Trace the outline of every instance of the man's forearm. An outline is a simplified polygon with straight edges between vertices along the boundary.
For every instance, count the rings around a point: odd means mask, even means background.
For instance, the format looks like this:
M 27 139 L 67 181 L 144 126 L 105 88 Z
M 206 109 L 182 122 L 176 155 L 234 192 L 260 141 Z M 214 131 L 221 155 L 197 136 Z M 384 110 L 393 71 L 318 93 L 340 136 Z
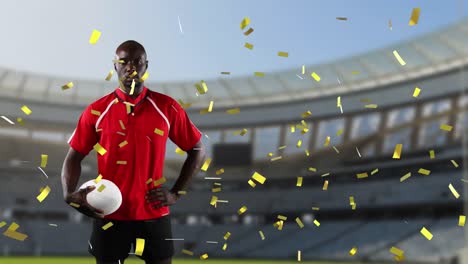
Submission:
M 66 195 L 73 193 L 76 189 L 81 173 L 81 157 L 77 157 L 74 153 L 69 152 L 66 157 L 63 165 L 61 177 L 62 186 L 64 199 L 68 196 Z
M 200 147 L 202 148 L 197 148 L 190 151 L 183 165 L 179 176 L 176 182 L 172 188 L 171 191 L 176 194 L 180 191 L 185 190 L 188 186 L 193 176 L 198 173 L 204 160 L 206 155 L 205 152 L 204 147 Z

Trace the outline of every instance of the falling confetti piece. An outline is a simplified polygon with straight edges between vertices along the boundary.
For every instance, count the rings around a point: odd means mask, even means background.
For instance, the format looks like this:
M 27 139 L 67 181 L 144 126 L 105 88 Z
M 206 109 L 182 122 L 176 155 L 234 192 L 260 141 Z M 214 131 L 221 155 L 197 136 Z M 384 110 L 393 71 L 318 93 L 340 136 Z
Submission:
M 101 192 L 105 189 L 105 185 L 104 184 L 100 185 L 100 186 L 97 190 L 99 191 L 97 192 Z
M 465 225 L 466 217 L 465 215 L 461 215 L 460 214 L 459 219 L 458 225 L 462 227 Z
M 313 222 L 318 228 L 320 226 L 320 222 L 319 221 L 315 219 Z
M 365 105 L 365 108 L 369 108 L 374 109 L 378 107 L 378 105 L 376 104 L 369 104 Z
M 155 128 L 154 133 L 160 136 L 163 136 L 164 135 L 164 131 L 157 128 Z
M 288 52 L 279 51 L 277 54 L 278 56 L 283 57 L 288 57 L 289 56 Z
M 92 32 L 91 36 L 89 40 L 89 43 L 93 45 L 96 44 L 101 35 L 101 32 L 95 29 Z
M 259 231 L 260 237 L 261 235 L 261 240 L 265 240 L 265 237 L 262 231 Z
M 207 110 L 208 112 L 212 112 L 214 101 L 210 101 L 210 103 Z
M 417 98 L 419 96 L 421 89 L 417 87 L 416 86 L 413 93 L 413 97 Z
M 435 157 L 435 151 L 433 150 L 431 150 L 429 151 L 430 159 L 434 159 Z
M 254 30 L 253 28 L 249 28 L 246 32 L 242 33 L 246 36 L 247 36 L 251 34 Z
M 33 112 L 28 108 L 29 107 L 25 105 L 21 107 L 21 110 L 27 115 L 29 115 Z
M 329 183 L 327 179 L 324 183 L 323 188 L 322 188 L 325 192 L 328 188 L 328 183 Z
M 250 19 L 247 17 L 246 17 L 241 21 L 240 25 L 240 29 L 243 30 L 246 26 L 250 24 Z
M 375 168 L 372 172 L 371 170 L 371 175 L 377 174 L 376 173 L 380 170 L 376 168 L 376 170 Z
M 209 258 L 207 257 L 209 257 L 207 253 L 206 253 L 200 256 L 200 258 L 201 260 L 205 260 Z
M 201 168 L 201 170 L 206 171 L 207 171 L 209 167 L 212 160 L 212 158 L 208 158 L 208 160 L 207 158 Z
M 299 249 L 297 252 L 297 261 L 300 262 L 301 262 L 301 252 Z
M 110 222 L 108 223 L 103 226 L 102 227 L 103 230 L 106 230 L 113 226 L 113 224 L 114 223 Z
M 46 187 L 42 189 L 41 193 L 36 197 L 39 202 L 42 202 L 49 194 L 51 190 L 49 186 L 46 186 Z
M 118 160 L 116 163 L 118 165 L 127 165 L 127 161 Z
M 190 256 L 193 256 L 195 254 L 193 252 L 185 249 L 182 249 L 182 253 Z
M 74 86 L 73 82 L 70 82 L 66 84 L 61 87 L 63 89 L 61 90 L 66 90 L 72 88 Z
M 349 252 L 350 257 L 351 256 L 354 256 L 357 252 L 357 247 L 353 247 Z
M 251 178 L 258 182 L 258 183 L 263 184 L 265 183 L 266 179 L 266 177 L 265 177 L 259 173 L 258 172 L 254 172 L 254 173 Z
M 421 168 L 418 170 L 418 173 L 425 175 L 426 175 L 426 176 L 430 174 L 430 170 L 425 169 Z
M 96 143 L 93 147 L 96 152 L 98 152 L 101 156 L 105 154 L 106 154 L 107 150 L 102 147 L 99 143 Z
M 221 72 L 221 74 L 226 75 L 230 75 L 230 72 Z
M 433 236 L 429 230 L 427 230 L 424 226 L 420 231 L 420 232 L 426 239 L 430 240 L 434 237 Z
M 451 163 L 455 166 L 453 167 L 458 168 L 459 167 L 458 163 L 454 160 L 451 160 Z
M 48 159 L 48 155 L 44 154 L 41 154 L 41 163 L 40 167 L 43 168 L 45 168 L 47 165 Z
M 249 49 L 252 50 L 254 46 L 253 44 L 246 42 L 244 45 L 244 47 Z
M 401 153 L 403 145 L 401 144 L 397 144 L 395 147 L 393 155 L 393 157 L 391 158 L 396 159 L 400 159 L 401 157 Z
M 311 74 L 312 79 L 313 77 L 315 81 L 320 82 L 321 78 L 317 73 L 313 72 Z
M 246 212 L 247 211 L 247 207 L 246 206 L 242 206 L 238 211 L 239 216 L 240 215 Z
M 449 188 L 452 193 L 457 200 L 460 196 L 456 189 L 455 189 L 451 183 L 449 184 Z
M 165 181 L 167 181 L 165 177 L 162 177 L 158 179 L 153 181 L 154 188 L 155 187 L 156 187 L 165 183 L 167 182 Z
M 4 116 L 1 116 L 1 118 L 5 120 L 7 122 L 12 125 L 16 124 L 15 123 L 11 121 L 11 120 Z
M 121 148 L 129 143 L 125 140 L 126 141 L 124 141 L 118 144 L 120 145 L 117 145 Z
M 100 182 L 103 177 L 100 173 L 98 176 L 94 181 L 96 184 Z
M 133 95 L 134 94 L 135 84 L 136 84 L 134 79 L 132 79 L 131 88 L 130 93 L 128 94 Z
M 178 155 L 183 156 L 185 155 L 185 151 L 184 151 L 181 149 L 177 147 L 175 151 Z
M 366 172 L 362 173 L 360 173 L 356 174 L 356 175 L 358 179 L 367 178 L 368 177 L 368 173 Z
M 389 252 L 397 256 L 401 256 L 400 257 L 404 255 L 404 251 L 396 247 L 394 247 L 392 246 L 389 251 L 391 251 Z
M 401 66 L 405 66 L 406 64 L 406 63 L 395 49 L 393 52 L 393 54 L 400 64 Z
M 113 75 L 114 71 L 112 70 L 111 69 L 105 79 L 106 81 L 110 81 Z
M 296 222 L 301 229 L 302 227 L 303 229 L 304 225 L 300 218 L 298 217 L 294 220 L 296 220 Z
M 302 187 L 303 177 L 298 177 L 297 180 L 296 187 Z
M 420 8 L 413 8 L 412 11 L 410 19 L 408 24 L 409 26 L 413 26 L 417 24 L 418 24 L 420 13 Z
M 448 131 L 448 132 L 452 131 L 453 128 L 454 127 L 446 124 L 441 124 L 440 127 L 441 130 Z
M 224 237 L 224 240 L 226 240 L 232 235 L 230 234 L 232 233 L 228 232 L 224 235 L 223 239 Z
M 411 172 L 409 172 L 400 178 L 400 182 L 402 182 L 409 178 L 410 176 L 411 178 Z
M 96 110 L 91 109 L 91 114 L 93 115 L 100 116 L 101 114 L 101 112 Z
M 145 244 L 145 239 L 140 238 L 136 238 L 135 255 L 140 256 L 142 256 L 144 250 Z
M 258 77 L 264 77 L 265 75 L 265 73 L 263 72 L 254 72 L 254 75 Z
M 240 108 L 234 108 L 226 110 L 226 113 L 229 114 L 239 114 L 240 112 Z

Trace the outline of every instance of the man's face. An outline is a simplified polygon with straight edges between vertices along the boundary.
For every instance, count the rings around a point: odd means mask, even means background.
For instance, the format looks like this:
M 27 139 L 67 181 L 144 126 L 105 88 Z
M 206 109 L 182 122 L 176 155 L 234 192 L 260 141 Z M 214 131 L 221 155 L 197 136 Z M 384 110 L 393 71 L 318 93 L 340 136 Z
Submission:
M 140 92 L 136 90 L 141 88 L 141 84 L 140 79 L 144 74 L 147 70 L 148 62 L 146 59 L 146 55 L 144 51 L 134 46 L 128 46 L 126 47 L 120 48 L 116 51 L 116 55 L 114 65 L 119 79 L 124 86 L 120 88 L 127 90 L 126 91 L 127 93 L 130 92 L 132 80 L 135 80 L 135 92 Z

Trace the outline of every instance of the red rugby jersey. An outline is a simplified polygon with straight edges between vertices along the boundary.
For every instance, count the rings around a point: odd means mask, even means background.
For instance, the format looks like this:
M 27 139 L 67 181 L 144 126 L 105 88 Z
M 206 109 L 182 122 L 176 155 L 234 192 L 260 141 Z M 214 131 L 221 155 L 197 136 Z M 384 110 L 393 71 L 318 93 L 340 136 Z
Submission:
M 118 88 L 113 92 L 90 104 L 84 111 L 79 119 L 77 126 L 68 142 L 72 148 L 83 155 L 87 155 L 98 142 L 107 152 L 103 155 L 97 153 L 98 167 L 98 172 L 105 179 L 111 180 L 119 187 L 123 199 L 121 207 L 115 212 L 104 217 L 113 220 L 144 220 L 157 218 L 169 214 L 168 206 L 158 209 L 154 209 L 145 200 L 146 191 L 154 187 L 153 183 L 147 184 L 148 179 L 156 180 L 163 177 L 163 169 L 166 147 L 166 142 L 168 138 L 184 151 L 190 150 L 201 139 L 201 133 L 191 121 L 182 107 L 172 98 L 166 95 L 152 91 L 145 86 L 139 96 L 134 100 Z

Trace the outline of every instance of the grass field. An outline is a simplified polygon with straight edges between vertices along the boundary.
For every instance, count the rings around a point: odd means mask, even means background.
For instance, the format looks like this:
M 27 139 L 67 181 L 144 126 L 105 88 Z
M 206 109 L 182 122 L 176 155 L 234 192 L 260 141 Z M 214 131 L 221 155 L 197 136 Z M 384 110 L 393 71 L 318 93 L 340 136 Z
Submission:
M 3 264 L 94 264 L 95 262 L 94 258 L 84 257 L 69 258 L 65 257 L 0 257 L 0 263 Z M 205 262 L 220 264 L 268 264 L 272 263 L 283 264 L 296 264 L 299 262 L 293 260 L 289 261 L 258 260 L 229 260 L 213 259 L 203 260 L 195 259 L 191 260 L 183 259 L 177 259 L 173 260 L 173 264 L 199 264 Z M 129 257 L 125 262 L 125 264 L 138 264 L 136 263 L 144 264 L 143 260 L 133 257 Z M 304 262 L 299 263 L 308 264 L 327 264 L 327 262 Z M 351 262 L 346 264 L 352 264 Z

